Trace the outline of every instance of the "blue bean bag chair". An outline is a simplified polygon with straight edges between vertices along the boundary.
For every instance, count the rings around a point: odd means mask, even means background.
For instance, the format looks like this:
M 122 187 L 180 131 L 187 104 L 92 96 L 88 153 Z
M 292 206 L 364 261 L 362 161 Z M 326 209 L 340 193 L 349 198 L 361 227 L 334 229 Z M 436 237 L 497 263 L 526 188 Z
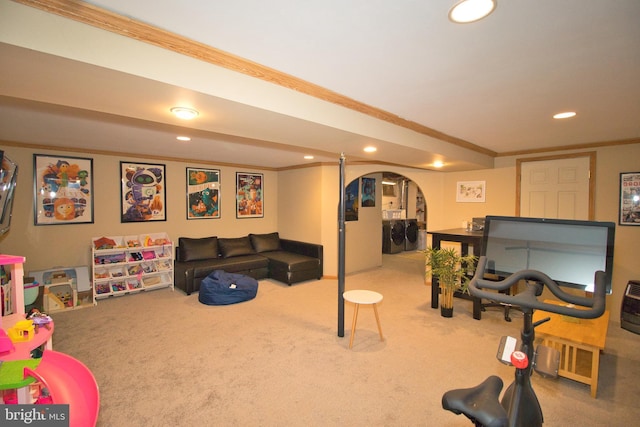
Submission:
M 254 278 L 245 275 L 233 273 L 228 273 L 222 270 L 215 270 L 202 280 L 198 296 L 199 302 L 208 305 L 225 305 L 237 303 L 253 299 L 257 295 L 258 283 Z

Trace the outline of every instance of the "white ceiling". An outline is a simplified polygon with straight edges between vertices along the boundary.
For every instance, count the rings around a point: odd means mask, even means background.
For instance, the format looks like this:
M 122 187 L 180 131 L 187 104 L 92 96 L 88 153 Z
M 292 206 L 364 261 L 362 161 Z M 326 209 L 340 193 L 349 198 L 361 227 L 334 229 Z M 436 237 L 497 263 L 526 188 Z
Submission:
M 435 158 L 443 158 L 457 170 L 487 167 L 486 150 L 497 154 L 640 139 L 640 0 L 564 0 L 558 1 L 500 0 L 494 13 L 478 23 L 459 25 L 447 21 L 447 12 L 455 0 L 329 0 L 317 1 L 281 0 L 243 0 L 225 1 L 93 0 L 91 4 L 250 60 L 472 144 L 469 151 L 423 136 L 414 140 L 413 131 L 373 130 L 378 125 L 338 126 L 336 116 L 322 121 L 305 113 L 289 114 L 206 91 L 194 90 L 196 83 L 185 84 L 151 79 L 132 70 L 57 56 L 20 45 L 8 33 L 0 39 L 0 140 L 67 147 L 73 146 L 132 153 L 278 168 L 304 164 L 302 154 L 314 154 L 316 161 L 335 161 L 342 151 L 352 158 L 428 168 Z M 165 114 L 144 111 L 153 99 L 160 106 L 179 92 L 204 114 L 192 122 L 179 122 Z M 579 113 L 574 119 L 555 121 L 550 116 L 566 109 Z M 0 0 L 7 26 L 17 6 Z M 189 144 L 178 145 L 174 139 L 177 132 L 188 133 L 193 139 Z M 369 158 L 360 151 L 364 144 L 378 145 L 379 152 Z M 206 111 L 216 111 L 215 120 L 211 121 Z

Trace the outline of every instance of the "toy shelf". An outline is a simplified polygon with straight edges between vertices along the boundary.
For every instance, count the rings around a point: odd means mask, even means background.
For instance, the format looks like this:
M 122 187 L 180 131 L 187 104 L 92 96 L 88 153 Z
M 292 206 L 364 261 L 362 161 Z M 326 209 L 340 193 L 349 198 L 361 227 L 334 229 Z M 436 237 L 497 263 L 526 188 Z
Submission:
M 94 303 L 99 299 L 139 292 L 145 290 L 170 287 L 174 288 L 173 257 L 173 244 L 166 233 L 154 233 L 156 234 L 125 236 L 112 236 L 92 238 L 93 272 L 93 289 Z

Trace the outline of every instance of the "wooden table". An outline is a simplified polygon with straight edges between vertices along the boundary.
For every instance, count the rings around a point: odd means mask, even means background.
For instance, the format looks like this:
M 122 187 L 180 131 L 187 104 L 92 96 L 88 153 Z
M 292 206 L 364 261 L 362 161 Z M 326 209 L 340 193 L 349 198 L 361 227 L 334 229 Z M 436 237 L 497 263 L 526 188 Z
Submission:
M 542 344 L 554 348 L 561 353 L 558 375 L 590 385 L 591 389 L 591 396 L 595 399 L 597 392 L 600 351 L 604 350 L 610 314 L 607 309 L 601 317 L 594 319 L 579 319 L 538 310 L 533 315 L 533 322 L 549 317 L 551 320 L 536 327 L 536 336 L 543 338 Z M 557 303 L 553 301 L 544 301 L 551 303 Z

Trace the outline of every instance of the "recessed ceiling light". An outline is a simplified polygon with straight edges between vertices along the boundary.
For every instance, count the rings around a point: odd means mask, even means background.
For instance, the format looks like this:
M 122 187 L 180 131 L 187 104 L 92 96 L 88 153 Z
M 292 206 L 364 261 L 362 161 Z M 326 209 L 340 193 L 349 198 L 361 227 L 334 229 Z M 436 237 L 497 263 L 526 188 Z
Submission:
M 568 111 L 570 112 L 564 112 L 556 114 L 552 117 L 555 119 L 562 119 L 571 118 L 576 116 L 576 112 Z
M 438 168 L 440 168 L 444 166 L 444 165 L 443 161 L 439 160 L 437 160 L 433 162 L 433 167 Z
M 175 116 L 181 119 L 187 120 L 191 120 L 199 115 L 199 112 L 193 109 L 185 107 L 174 107 L 169 110 L 175 115 Z
M 314 158 L 314 156 L 310 155 L 306 155 L 305 154 L 304 159 L 309 160 L 315 159 Z
M 372 146 L 368 146 L 364 148 L 364 151 L 368 153 L 372 153 L 377 151 L 377 148 Z
M 191 139 L 190 137 L 184 136 L 177 136 L 176 139 L 180 141 L 190 141 Z
M 448 15 L 450 20 L 455 23 L 469 23 L 477 21 L 487 16 L 493 12 L 497 5 L 497 0 L 461 0 L 451 8 Z

